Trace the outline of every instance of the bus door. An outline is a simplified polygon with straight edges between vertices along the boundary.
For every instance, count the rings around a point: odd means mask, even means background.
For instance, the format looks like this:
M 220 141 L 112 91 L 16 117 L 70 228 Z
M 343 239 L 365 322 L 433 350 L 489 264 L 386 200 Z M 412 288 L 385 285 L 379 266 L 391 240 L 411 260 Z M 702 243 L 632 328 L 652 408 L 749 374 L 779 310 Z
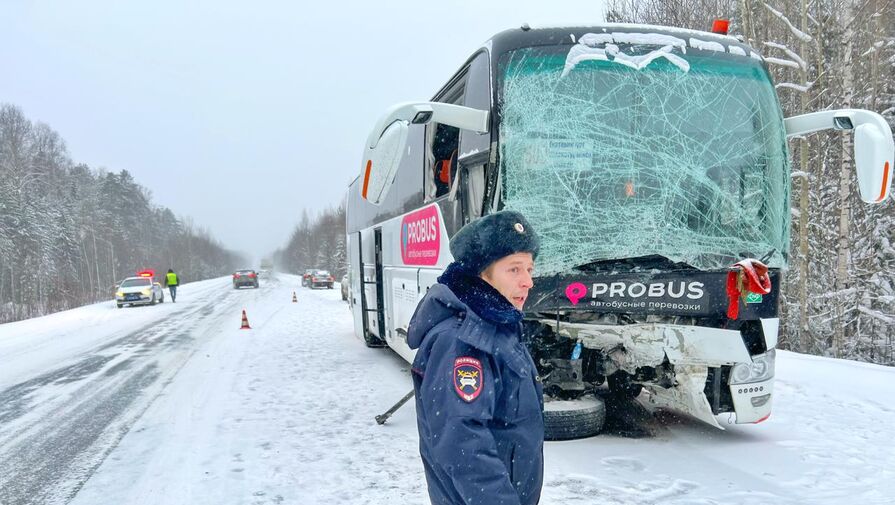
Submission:
M 361 267 L 361 253 L 360 249 L 361 233 L 357 232 L 349 233 L 346 238 L 346 243 L 348 255 L 349 283 L 349 306 L 354 324 L 354 335 L 363 335 L 364 327 L 364 314 L 361 310 L 361 289 L 363 278 Z
M 375 285 L 376 307 L 375 314 L 372 312 L 368 312 L 368 318 L 375 318 L 375 323 L 371 326 L 375 326 L 375 335 L 381 339 L 385 340 L 386 334 L 384 316 L 385 311 L 383 293 L 383 271 L 382 260 L 383 254 L 382 235 L 381 228 L 374 228 L 374 273 L 375 277 L 374 281 Z
M 484 207 L 489 195 L 486 195 L 486 183 L 491 165 L 492 149 L 496 152 L 496 147 L 492 147 L 491 133 L 479 133 L 465 129 L 460 131 L 459 159 L 458 159 L 460 179 L 455 197 L 462 205 L 462 219 L 461 226 L 486 214 Z M 496 113 L 492 105 L 492 94 L 490 64 L 490 58 L 487 51 L 480 51 L 470 63 L 463 101 L 464 106 L 489 112 L 493 119 Z
M 360 277 L 359 302 L 363 335 L 368 346 L 381 346 L 385 344 L 384 317 L 382 298 L 382 249 L 381 228 L 374 228 L 371 233 L 368 229 L 357 233 L 358 252 Z

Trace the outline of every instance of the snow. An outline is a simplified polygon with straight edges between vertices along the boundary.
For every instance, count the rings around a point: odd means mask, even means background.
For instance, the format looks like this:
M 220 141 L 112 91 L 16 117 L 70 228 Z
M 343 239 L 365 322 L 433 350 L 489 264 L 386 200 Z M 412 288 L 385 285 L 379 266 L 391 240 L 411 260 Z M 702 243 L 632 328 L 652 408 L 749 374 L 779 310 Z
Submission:
M 725 52 L 725 48 L 724 45 L 717 42 L 711 41 L 707 41 L 695 38 L 689 38 L 689 45 L 693 48 L 706 51 Z
M 706 39 L 706 38 L 718 40 L 720 42 L 736 42 L 736 38 L 730 35 L 726 35 L 677 27 L 643 24 L 625 23 L 608 23 L 599 26 L 604 32 L 610 30 L 616 31 L 625 30 L 653 30 L 677 34 L 681 39 L 692 36 L 697 36 Z M 556 28 L 567 28 L 562 26 L 537 26 L 537 28 L 545 28 L 549 27 Z M 576 27 L 567 27 L 571 29 Z
M 580 62 L 588 59 L 603 60 L 609 60 L 604 56 L 609 53 L 609 48 L 614 47 L 618 50 L 614 44 L 649 45 L 662 46 L 659 50 L 638 58 L 645 58 L 647 64 L 658 56 L 664 56 L 684 70 L 690 70 L 684 59 L 676 55 L 673 59 L 665 55 L 671 53 L 672 49 L 679 49 L 683 54 L 687 52 L 688 40 L 670 35 L 658 33 L 614 32 L 605 33 L 587 33 L 578 38 L 578 45 L 570 50 L 568 61 Z M 731 42 L 731 37 L 718 37 L 711 34 L 700 32 L 681 32 L 681 34 L 698 33 L 703 38 L 689 37 L 689 47 L 705 51 L 726 52 L 725 46 L 722 42 Z M 745 56 L 746 52 L 743 48 L 730 44 L 730 53 Z M 628 56 L 623 53 L 619 53 L 630 61 L 639 57 Z M 637 68 L 644 68 L 638 60 L 632 67 Z M 706 35 L 717 40 L 705 40 Z M 688 68 L 684 68 L 678 62 L 683 62 Z M 576 38 L 571 34 L 573 43 Z M 605 53 L 601 46 L 605 46 Z
M 798 69 L 800 68 L 798 63 L 794 61 L 773 57 L 766 56 L 764 59 L 767 63 Z
M 369 349 L 355 336 L 347 304 L 340 299 L 340 291 L 300 288 L 300 277 L 280 274 L 275 279 L 262 278 L 259 290 L 232 290 L 229 278 L 186 284 L 178 291 L 178 303 L 117 310 L 111 301 L 32 320 L 0 325 L 0 467 L 0 503 L 127 504 L 246 504 L 265 503 L 428 504 L 418 446 L 413 402 L 409 402 L 382 427 L 373 420 L 411 389 L 408 364 L 388 349 Z M 777 356 L 774 410 L 770 419 L 758 425 L 728 425 L 727 416 L 718 416 L 724 431 L 669 413 L 646 414 L 634 423 L 650 435 L 634 438 L 619 428 L 587 440 L 545 443 L 546 472 L 542 503 L 675 504 L 787 504 L 890 503 L 895 489 L 895 442 L 891 420 L 895 410 L 895 370 L 881 366 L 781 352 Z M 83 416 L 84 405 L 110 395 L 116 380 L 126 384 L 145 367 L 159 377 L 141 390 L 87 448 L 61 461 L 56 446 L 42 444 L 74 419 L 88 421 L 63 434 L 73 439 L 112 412 L 107 409 Z M 24 384 L 99 356 L 106 360 L 66 374 L 18 398 L 22 410 L 10 410 L 8 399 Z M 43 469 L 44 462 L 57 480 L 42 484 L 32 477 Z M 18 482 L 36 482 L 31 494 L 16 494 Z M 238 330 L 241 310 L 245 308 L 252 330 Z M 38 449 L 51 453 L 52 459 L 41 459 Z
M 615 32 L 611 34 L 613 41 L 620 44 L 643 45 L 672 46 L 680 49 L 686 53 L 686 42 L 682 39 L 668 35 L 652 33 L 633 33 Z
M 868 315 L 886 324 L 895 324 L 895 318 L 884 314 L 878 311 L 867 308 L 863 306 L 859 306 L 858 311 Z
M 764 42 L 766 46 L 782 50 L 789 58 L 797 63 L 802 70 L 807 70 L 807 64 L 798 54 L 791 50 L 786 46 L 782 44 L 771 42 Z
M 679 56 L 672 54 L 672 49 L 678 49 L 685 54 L 688 44 L 687 40 L 670 35 L 657 33 L 615 32 L 609 33 L 604 31 L 604 33 L 587 33 L 581 36 L 568 54 L 563 76 L 567 75 L 579 63 L 590 60 L 614 61 L 636 69 L 641 69 L 659 57 L 664 57 L 685 71 L 689 71 L 689 63 Z M 725 45 L 719 41 L 729 42 L 730 37 L 712 37 L 718 40 L 707 40 L 703 38 L 689 37 L 689 46 L 702 51 L 726 52 Z M 647 45 L 663 46 L 661 48 L 644 55 L 628 55 L 620 51 L 616 44 Z M 745 56 L 745 49 L 730 44 L 730 53 Z M 699 32 L 693 32 L 705 36 L 710 34 Z M 574 43 L 575 35 L 569 34 Z M 752 58 L 759 57 L 753 51 Z M 612 60 L 607 56 L 613 56 Z M 617 27 L 621 25 L 611 25 Z
M 544 411 L 576 411 L 590 409 L 598 407 L 600 404 L 596 397 L 592 397 L 580 400 L 553 400 L 545 402 L 544 407 Z
M 795 90 L 803 93 L 807 93 L 810 88 L 814 83 L 810 83 L 806 86 L 799 85 L 792 83 L 784 82 L 782 83 L 775 84 L 775 88 L 787 88 Z
M 580 37 L 578 44 L 572 47 L 567 55 L 563 71 L 561 75 L 565 78 L 579 63 L 590 60 L 611 61 L 624 65 L 637 70 L 641 70 L 658 58 L 664 58 L 685 72 L 689 71 L 689 63 L 679 56 L 671 53 L 674 47 L 684 47 L 685 41 L 672 37 L 656 34 L 626 34 L 622 33 L 606 34 L 597 34 L 589 33 Z M 667 43 L 662 47 L 642 55 L 629 55 L 620 50 L 618 46 L 609 42 L 614 41 L 621 43 L 634 44 L 654 44 Z M 599 45 L 606 46 L 600 49 Z
M 38 318 L 0 325 L 0 354 L 3 358 L 3 365 L 0 369 L 0 387 L 20 381 L 27 377 L 27 373 L 34 370 L 43 370 L 62 363 L 67 358 L 78 355 L 119 335 L 158 321 L 161 315 L 169 314 L 185 306 L 172 304 L 167 290 L 165 290 L 165 302 L 149 310 L 124 308 L 119 310 L 111 300 Z M 190 290 L 200 290 L 203 296 L 211 292 L 207 282 L 190 284 Z
M 778 18 L 786 24 L 790 31 L 795 37 L 804 42 L 809 42 L 813 41 L 812 37 L 809 35 L 796 28 L 784 14 L 770 7 L 767 3 L 762 3 L 770 13 Z
M 612 43 L 614 39 L 612 34 L 604 33 L 601 34 L 587 33 L 579 37 L 578 44 L 594 48 L 601 45 Z

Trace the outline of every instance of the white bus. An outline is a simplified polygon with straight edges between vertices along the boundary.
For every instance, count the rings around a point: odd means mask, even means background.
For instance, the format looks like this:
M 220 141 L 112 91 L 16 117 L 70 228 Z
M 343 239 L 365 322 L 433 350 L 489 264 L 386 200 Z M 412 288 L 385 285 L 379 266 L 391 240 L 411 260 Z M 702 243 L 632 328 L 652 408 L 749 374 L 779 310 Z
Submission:
M 790 166 L 786 138 L 824 129 L 853 130 L 857 178 L 862 199 L 870 204 L 885 201 L 890 188 L 893 145 L 890 128 L 880 115 L 857 109 L 827 111 L 784 119 L 767 66 L 756 50 L 725 34 L 653 26 L 612 24 L 580 28 L 514 29 L 500 33 L 482 45 L 428 102 L 399 104 L 387 111 L 366 140 L 360 177 L 348 188 L 347 226 L 352 308 L 356 333 L 370 346 L 388 346 L 409 362 L 414 356 L 406 341 L 407 327 L 417 303 L 452 259 L 448 240 L 462 225 L 504 207 L 522 212 L 542 239 L 534 285 L 525 308 L 525 335 L 549 398 L 586 398 L 599 388 L 608 399 L 641 394 L 654 405 L 679 410 L 720 428 L 715 415 L 733 412 L 737 423 L 759 423 L 771 415 L 781 276 L 787 265 L 790 223 Z M 734 289 L 750 266 L 759 269 L 753 280 L 772 284 L 766 292 L 727 293 L 731 271 Z

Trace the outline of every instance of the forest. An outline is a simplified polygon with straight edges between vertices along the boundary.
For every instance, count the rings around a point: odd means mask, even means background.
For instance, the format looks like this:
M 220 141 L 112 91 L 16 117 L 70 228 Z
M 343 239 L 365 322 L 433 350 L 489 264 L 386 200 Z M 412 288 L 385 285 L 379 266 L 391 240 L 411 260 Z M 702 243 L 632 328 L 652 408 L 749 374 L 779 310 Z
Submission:
M 243 258 L 216 242 L 208 231 L 194 225 L 190 219 L 178 217 L 170 209 L 153 204 L 150 192 L 136 181 L 127 170 L 112 173 L 72 161 L 61 136 L 48 125 L 30 121 L 19 108 L 10 104 L 0 104 L 0 323 L 30 318 L 103 300 L 112 300 L 116 283 L 140 270 L 153 269 L 159 276 L 170 268 L 179 273 L 182 283 L 226 275 L 243 264 Z

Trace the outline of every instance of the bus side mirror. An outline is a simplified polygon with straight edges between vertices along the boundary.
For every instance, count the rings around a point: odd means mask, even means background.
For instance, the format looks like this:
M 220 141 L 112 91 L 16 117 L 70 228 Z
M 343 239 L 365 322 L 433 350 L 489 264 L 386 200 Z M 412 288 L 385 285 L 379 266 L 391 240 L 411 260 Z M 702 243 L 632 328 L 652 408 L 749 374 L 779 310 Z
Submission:
M 488 133 L 489 115 L 487 111 L 451 104 L 436 102 L 421 102 L 419 103 L 403 103 L 393 106 L 385 113 L 371 132 L 365 145 L 361 176 L 363 181 L 359 188 L 363 199 L 377 205 L 383 201 L 397 174 L 403 154 L 407 146 L 407 139 L 410 124 L 425 124 L 434 122 L 480 133 Z
M 888 197 L 893 177 L 893 158 L 895 158 L 895 145 L 893 141 L 891 129 L 883 117 L 874 112 L 858 109 L 844 109 L 806 114 L 784 119 L 788 138 L 827 129 L 846 130 L 854 130 L 854 157 L 860 196 L 865 203 L 882 203 Z
M 854 156 L 861 199 L 867 203 L 882 203 L 887 197 L 891 188 L 893 152 L 893 140 L 890 132 L 881 132 L 877 126 L 872 124 L 861 124 L 855 128 L 854 146 L 855 150 Z
M 376 205 L 382 202 L 397 174 L 401 159 L 401 155 L 405 150 L 409 127 L 408 122 L 399 120 L 394 122 L 385 129 L 374 147 L 365 146 L 365 151 L 363 172 L 363 183 L 360 187 L 362 198 Z

